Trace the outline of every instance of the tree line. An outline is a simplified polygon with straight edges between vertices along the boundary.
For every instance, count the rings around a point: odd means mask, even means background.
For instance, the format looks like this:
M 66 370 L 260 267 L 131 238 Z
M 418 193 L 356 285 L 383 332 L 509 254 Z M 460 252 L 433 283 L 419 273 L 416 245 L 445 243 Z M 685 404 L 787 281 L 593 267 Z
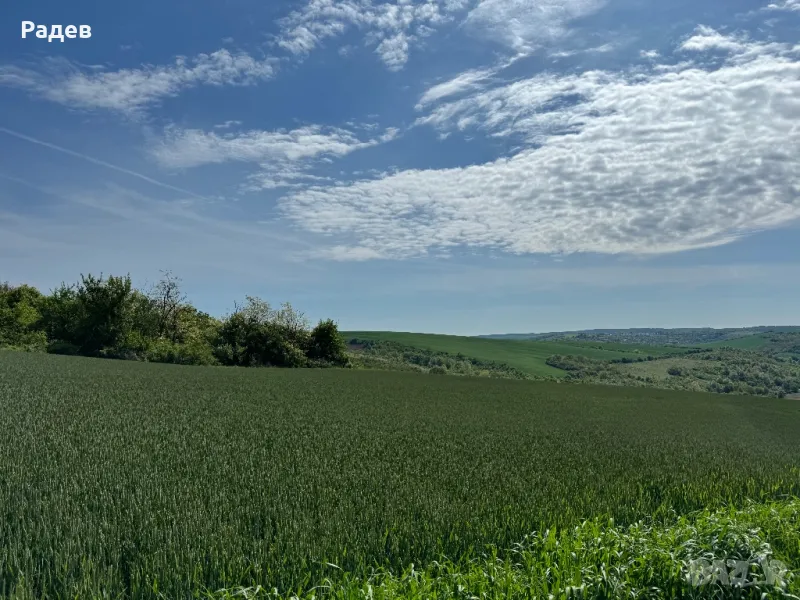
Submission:
M 583 356 L 563 355 L 552 355 L 545 361 L 548 365 L 567 371 L 566 381 L 589 383 L 604 383 L 623 386 L 642 386 L 732 394 L 744 394 L 782 398 L 800 392 L 800 368 L 794 360 L 781 360 L 757 352 L 728 348 L 706 348 L 657 357 L 604 361 Z M 621 363 L 651 362 L 663 364 L 667 377 L 658 376 L 659 369 L 647 370 L 625 369 Z M 672 359 L 681 359 L 679 364 L 672 364 Z
M 349 366 L 345 344 L 333 319 L 321 320 L 312 328 L 305 316 L 286 302 L 277 309 L 258 297 L 248 296 L 243 304 L 234 303 L 234 311 L 222 318 L 216 318 L 195 308 L 182 292 L 180 279 L 165 271 L 162 279 L 146 289 L 135 289 L 130 276 L 82 275 L 76 284 L 63 284 L 46 295 L 33 286 L 0 283 L 0 347 L 74 355 L 197 365 L 300 367 Z

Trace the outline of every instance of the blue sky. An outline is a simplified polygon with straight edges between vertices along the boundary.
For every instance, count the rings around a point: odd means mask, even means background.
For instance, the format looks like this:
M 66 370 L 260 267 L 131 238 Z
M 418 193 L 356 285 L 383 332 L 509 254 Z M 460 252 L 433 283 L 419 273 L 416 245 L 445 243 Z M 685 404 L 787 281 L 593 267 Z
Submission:
M 276 303 L 288 300 L 313 319 L 331 316 L 345 329 L 382 329 L 467 334 L 619 327 L 738 326 L 800 322 L 800 0 L 669 0 L 659 3 L 642 0 L 245 0 L 115 3 L 43 0 L 4 6 L 0 27 L 0 279 L 51 288 L 82 273 L 131 274 L 138 285 L 154 281 L 165 268 L 182 277 L 186 291 L 197 307 L 221 316 L 248 293 Z M 61 42 L 20 35 L 22 23 L 91 25 L 92 37 Z

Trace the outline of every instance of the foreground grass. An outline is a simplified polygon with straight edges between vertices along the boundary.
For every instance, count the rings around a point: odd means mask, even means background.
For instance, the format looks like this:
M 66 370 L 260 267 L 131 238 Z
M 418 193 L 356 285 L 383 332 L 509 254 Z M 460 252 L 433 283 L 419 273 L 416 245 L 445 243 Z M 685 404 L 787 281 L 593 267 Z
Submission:
M 231 600 L 244 597 L 257 598 L 405 599 L 504 598 L 663 598 L 797 598 L 800 591 L 800 502 L 797 498 L 760 504 L 751 502 L 741 509 L 727 508 L 653 520 L 642 520 L 623 528 L 606 519 L 587 520 L 574 527 L 532 533 L 504 553 L 491 546 L 472 560 L 457 562 L 444 559 L 421 568 L 413 565 L 398 574 L 379 569 L 366 578 L 352 577 L 345 573 L 334 573 L 329 581 L 312 590 L 300 590 L 284 595 L 262 588 L 215 591 L 203 594 L 210 600 Z
M 411 563 L 429 569 L 444 556 L 463 566 L 480 560 L 486 545 L 508 550 L 532 531 L 569 531 L 584 519 L 604 515 L 623 527 L 651 514 L 655 520 L 704 508 L 800 493 L 800 402 L 622 388 L 369 372 L 184 367 L 0 352 L 0 598 L 187 598 L 203 590 L 257 586 L 286 592 L 314 588 L 342 573 L 365 583 L 375 569 L 408 574 Z
M 558 354 L 566 355 L 571 354 L 601 360 L 621 359 L 635 355 L 649 355 L 658 356 L 682 351 L 682 348 L 623 344 L 612 344 L 589 341 L 536 341 L 493 339 L 446 335 L 393 332 L 342 332 L 346 339 L 353 339 L 394 342 L 405 346 L 419 348 L 456 355 L 461 354 L 481 360 L 502 363 L 531 375 L 540 376 L 563 377 L 565 372 L 546 364 L 547 357 Z

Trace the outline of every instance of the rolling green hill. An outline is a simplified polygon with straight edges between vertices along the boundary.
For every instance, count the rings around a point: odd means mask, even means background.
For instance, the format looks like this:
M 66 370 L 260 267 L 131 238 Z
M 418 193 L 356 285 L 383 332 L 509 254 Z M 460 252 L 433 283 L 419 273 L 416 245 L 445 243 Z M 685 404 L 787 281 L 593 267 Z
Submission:
M 397 332 L 380 332 L 350 331 L 342 333 L 348 341 L 353 340 L 388 341 L 410 347 L 448 353 L 455 355 L 460 354 L 481 360 L 502 363 L 531 375 L 559 377 L 565 376 L 565 372 L 546 364 L 547 358 L 555 354 L 568 355 L 577 355 L 600 360 L 620 359 L 634 355 L 645 356 L 659 356 L 684 350 L 676 347 L 606 343 L 594 341 L 538 341 L 495 339 L 446 335 Z
M 782 359 L 795 360 L 800 360 L 800 333 L 793 331 L 776 331 L 762 333 L 700 345 L 705 347 L 720 348 L 729 347 L 757 352 Z
M 732 339 L 723 340 L 699 344 L 702 347 L 711 347 L 716 348 L 725 347 L 729 347 L 746 350 L 762 350 L 770 345 L 770 334 L 755 334 Z
M 484 335 L 479 337 L 490 339 L 522 339 L 542 341 L 559 341 L 573 339 L 584 342 L 589 340 L 630 344 L 689 346 L 714 342 L 723 342 L 754 335 L 765 334 L 800 333 L 800 326 L 756 326 L 754 327 L 715 329 L 711 328 L 679 328 L 667 329 L 659 328 L 603 329 L 540 333 L 519 333 Z
M 584 350 L 595 349 L 607 352 L 622 353 L 623 356 L 629 356 L 632 354 L 657 357 L 662 356 L 685 352 L 696 346 L 655 345 L 612 342 L 606 342 L 590 340 L 576 339 L 563 339 L 561 340 L 535 342 L 535 343 L 551 345 L 562 347 L 570 347 L 578 350 L 573 350 L 572 354 L 579 354 Z

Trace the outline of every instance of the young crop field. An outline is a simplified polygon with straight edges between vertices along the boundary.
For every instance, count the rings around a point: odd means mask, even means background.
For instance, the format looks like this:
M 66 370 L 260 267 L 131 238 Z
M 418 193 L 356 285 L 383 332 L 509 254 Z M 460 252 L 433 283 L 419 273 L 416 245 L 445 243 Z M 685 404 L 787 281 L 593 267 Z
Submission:
M 394 342 L 408 346 L 452 354 L 461 354 L 481 360 L 503 363 L 531 375 L 561 377 L 565 375 L 564 371 L 547 365 L 545 361 L 552 355 L 561 354 L 572 354 L 600 360 L 620 359 L 633 356 L 659 356 L 669 353 L 682 352 L 683 348 L 639 345 L 616 344 L 588 341 L 536 341 L 495 339 L 459 336 L 394 332 L 343 332 L 346 339 L 356 339 Z
M 564 562 L 572 551 L 609 555 L 631 557 L 646 584 L 655 572 L 637 554 L 651 534 L 663 557 L 691 533 L 701 529 L 720 543 L 734 538 L 718 537 L 708 520 L 679 524 L 665 538 L 636 526 L 637 519 L 747 505 L 744 499 L 767 500 L 800 493 L 800 404 L 796 400 L 737 397 L 648 389 L 330 369 L 296 370 L 188 367 L 0 351 L 0 598 L 190 598 L 206 590 L 259 585 L 285 593 L 302 592 L 347 573 L 360 578 L 375 568 L 392 570 L 406 598 L 456 597 L 432 589 L 422 594 L 411 564 L 418 569 L 446 569 L 449 564 L 480 566 L 485 547 L 528 548 L 528 558 L 502 563 L 486 558 L 496 598 L 512 597 L 501 589 L 503 570 L 522 569 L 537 586 L 558 585 L 585 571 Z M 793 557 L 800 555 L 796 532 L 797 508 L 791 505 L 785 522 L 769 507 L 758 513 L 764 524 L 773 523 L 780 548 Z M 613 519 L 622 536 L 596 547 L 603 534 L 591 524 L 575 527 L 584 519 Z M 367 585 L 342 598 L 373 597 Z M 741 532 L 758 546 L 755 529 Z M 444 582 L 462 581 L 437 571 Z
M 760 350 L 766 348 L 770 345 L 770 334 L 755 334 L 724 340 L 699 344 L 700 347 L 710 347 L 714 348 L 729 347 L 746 350 Z

